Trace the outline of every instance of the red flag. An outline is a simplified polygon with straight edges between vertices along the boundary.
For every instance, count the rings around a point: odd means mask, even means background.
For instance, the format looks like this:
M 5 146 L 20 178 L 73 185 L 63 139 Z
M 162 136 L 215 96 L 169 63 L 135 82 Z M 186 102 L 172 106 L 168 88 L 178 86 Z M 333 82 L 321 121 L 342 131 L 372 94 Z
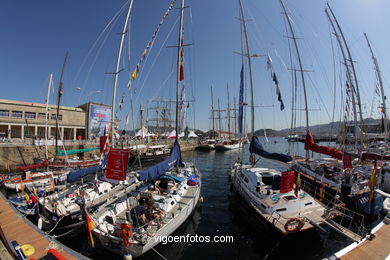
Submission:
M 100 153 L 103 153 L 108 151 L 108 136 L 100 136 Z
M 126 179 L 126 175 L 128 164 L 129 157 L 130 153 L 130 150 L 120 149 L 111 149 L 109 155 L 108 159 L 108 163 L 106 175 L 106 178 L 117 180 L 124 180 Z
M 184 80 L 184 66 L 182 63 L 180 66 L 180 81 Z
M 184 61 L 183 56 L 184 58 L 184 50 L 182 46 L 181 48 L 181 52 L 180 67 L 180 81 L 184 80 L 184 64 L 183 66 Z

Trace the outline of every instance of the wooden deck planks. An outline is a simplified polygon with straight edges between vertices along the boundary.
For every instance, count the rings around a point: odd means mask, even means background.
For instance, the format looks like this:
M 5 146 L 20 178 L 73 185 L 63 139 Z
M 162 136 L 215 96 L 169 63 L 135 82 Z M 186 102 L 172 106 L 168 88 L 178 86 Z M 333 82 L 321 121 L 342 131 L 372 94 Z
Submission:
M 67 252 L 61 248 L 58 248 L 59 242 L 54 242 L 42 235 L 39 231 L 35 229 L 27 223 L 21 214 L 16 212 L 9 203 L 3 196 L 0 196 L 0 226 L 6 237 L 9 241 L 13 240 L 17 241 L 20 245 L 29 244 L 33 246 L 36 252 L 30 257 L 36 258 L 40 258 L 46 255 L 48 249 L 55 247 L 57 247 L 57 251 L 62 254 L 65 258 L 70 260 L 75 259 L 80 259 Z
M 375 237 L 372 241 L 368 240 L 363 243 L 344 255 L 339 258 L 344 260 L 364 259 L 376 259 L 381 260 L 385 259 L 390 253 L 390 248 L 389 244 L 390 238 L 390 225 L 384 225 L 375 233 Z

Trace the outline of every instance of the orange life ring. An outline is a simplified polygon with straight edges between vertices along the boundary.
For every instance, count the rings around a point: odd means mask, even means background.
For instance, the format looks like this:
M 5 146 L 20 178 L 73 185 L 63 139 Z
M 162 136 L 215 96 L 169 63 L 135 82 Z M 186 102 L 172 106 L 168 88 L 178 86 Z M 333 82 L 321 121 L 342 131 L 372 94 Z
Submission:
M 124 246 L 128 246 L 130 244 L 128 240 L 129 236 L 131 239 L 132 235 L 132 226 L 129 224 L 124 223 L 122 224 L 121 225 L 123 240 L 123 242 Z
M 297 232 L 301 230 L 304 225 L 304 220 L 301 218 L 291 218 L 286 222 L 284 226 L 285 230 L 289 233 Z M 292 228 L 289 226 L 292 224 L 294 223 L 293 227 L 294 226 L 296 227 Z M 295 226 L 295 222 L 297 222 L 297 223 Z

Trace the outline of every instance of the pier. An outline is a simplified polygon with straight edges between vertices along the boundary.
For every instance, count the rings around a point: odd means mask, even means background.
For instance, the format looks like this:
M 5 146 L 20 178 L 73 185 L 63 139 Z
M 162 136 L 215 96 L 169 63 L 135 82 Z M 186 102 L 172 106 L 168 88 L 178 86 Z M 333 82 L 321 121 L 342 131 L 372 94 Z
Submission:
M 7 253 L 12 246 L 10 242 L 14 239 L 20 246 L 25 245 L 31 245 L 30 249 L 32 254 L 28 256 L 37 259 L 44 257 L 49 249 L 54 249 L 66 259 L 70 260 L 77 259 L 88 259 L 88 258 L 76 252 L 55 240 L 40 230 L 24 216 L 15 209 L 7 200 L 0 192 L 0 226 L 1 236 L 4 246 L 8 249 L 7 251 L 3 248 L 0 248 L 0 259 L 13 259 Z
M 344 260 L 357 259 L 386 259 L 390 254 L 390 249 L 389 245 L 390 237 L 390 228 L 389 224 L 385 224 L 383 221 L 372 230 L 373 235 L 369 235 L 365 238 L 358 242 L 355 242 L 331 256 L 327 259 L 340 259 Z

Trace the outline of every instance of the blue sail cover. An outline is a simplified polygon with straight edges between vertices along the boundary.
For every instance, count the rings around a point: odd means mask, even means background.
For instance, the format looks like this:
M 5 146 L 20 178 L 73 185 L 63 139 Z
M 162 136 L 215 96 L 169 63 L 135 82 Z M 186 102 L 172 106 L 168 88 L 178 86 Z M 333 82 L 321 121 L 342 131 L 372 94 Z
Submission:
M 244 87 L 243 70 L 244 69 L 243 64 L 241 69 L 240 76 L 240 83 L 239 100 L 239 104 L 238 117 L 239 135 L 242 135 L 243 129 L 243 105 L 244 99 L 243 101 L 244 95 Z
M 181 158 L 181 154 L 179 142 L 178 144 L 177 140 L 176 140 L 171 152 L 171 155 L 169 156 L 163 161 L 153 166 L 143 170 L 140 173 L 140 180 L 144 180 L 148 179 L 151 180 L 155 180 L 159 178 L 161 176 L 169 169 L 174 166 L 178 165 L 179 167 L 183 166 Z
M 91 174 L 93 174 L 97 172 L 102 170 L 102 168 L 100 165 L 96 165 L 98 166 L 95 166 L 84 168 L 71 172 L 67 175 L 67 181 L 71 183 L 76 181 L 81 178 Z
M 249 147 L 250 153 L 254 153 L 260 156 L 268 159 L 280 161 L 286 163 L 289 161 L 290 161 L 293 159 L 289 156 L 284 154 L 276 153 L 270 153 L 264 150 L 263 146 L 262 145 L 259 141 L 257 137 L 258 136 L 253 136 Z

